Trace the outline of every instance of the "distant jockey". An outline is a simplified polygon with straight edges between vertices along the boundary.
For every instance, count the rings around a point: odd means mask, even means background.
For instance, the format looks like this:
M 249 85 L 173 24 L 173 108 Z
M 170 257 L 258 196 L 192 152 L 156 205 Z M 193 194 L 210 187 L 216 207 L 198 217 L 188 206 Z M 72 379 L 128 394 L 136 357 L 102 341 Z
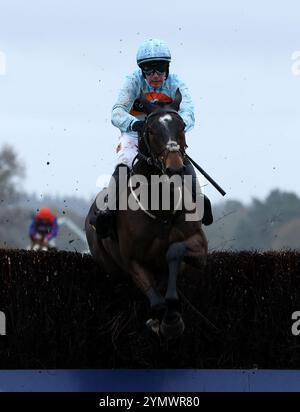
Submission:
M 58 228 L 57 217 L 53 214 L 49 208 L 41 208 L 33 219 L 29 231 L 29 235 L 33 243 L 38 243 L 46 247 L 51 240 L 53 245 L 53 239 L 57 236 L 58 232 Z

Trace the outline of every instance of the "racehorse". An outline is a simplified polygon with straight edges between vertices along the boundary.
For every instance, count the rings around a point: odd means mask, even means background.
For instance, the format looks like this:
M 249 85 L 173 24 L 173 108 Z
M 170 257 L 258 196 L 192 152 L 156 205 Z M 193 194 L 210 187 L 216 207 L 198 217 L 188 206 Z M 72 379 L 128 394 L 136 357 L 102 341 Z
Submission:
M 91 216 L 95 213 L 95 201 L 91 208 L 85 222 L 85 227 L 88 244 L 93 258 L 102 268 L 109 273 L 121 271 L 129 274 L 137 287 L 145 294 L 149 301 L 151 310 L 151 317 L 146 324 L 152 330 L 161 336 L 168 339 L 180 336 L 184 332 L 184 327 L 176 284 L 178 274 L 182 271 L 183 261 L 200 268 L 205 264 L 208 247 L 207 239 L 202 229 L 201 218 L 194 221 L 187 221 L 185 208 L 176 208 L 177 202 L 171 202 L 169 210 L 163 210 L 160 202 L 158 208 L 145 208 L 134 195 L 139 206 L 137 210 L 118 210 L 115 225 L 115 236 L 103 239 L 98 237 L 94 227 L 90 224 Z M 138 174 L 149 178 L 153 176 L 179 176 L 183 178 L 186 160 L 185 155 L 186 144 L 184 130 L 185 125 L 178 112 L 182 94 L 177 90 L 175 98 L 170 105 L 160 107 L 148 101 L 142 94 L 139 99 L 140 106 L 147 115 L 144 128 L 139 138 L 137 161 L 133 166 L 128 182 L 129 190 L 126 199 L 135 192 L 129 180 Z M 159 288 L 158 283 L 162 278 L 167 280 L 166 294 Z

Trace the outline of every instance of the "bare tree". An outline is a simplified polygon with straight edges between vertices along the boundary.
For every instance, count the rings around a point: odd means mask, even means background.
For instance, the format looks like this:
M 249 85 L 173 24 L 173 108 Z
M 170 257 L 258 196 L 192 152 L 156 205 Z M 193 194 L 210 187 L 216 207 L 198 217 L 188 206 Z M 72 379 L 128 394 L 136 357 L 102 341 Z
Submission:
M 0 152 L 0 202 L 11 203 L 17 199 L 18 195 L 18 186 L 21 180 L 25 175 L 25 167 L 18 158 L 18 156 L 13 147 L 8 145 L 4 145 Z

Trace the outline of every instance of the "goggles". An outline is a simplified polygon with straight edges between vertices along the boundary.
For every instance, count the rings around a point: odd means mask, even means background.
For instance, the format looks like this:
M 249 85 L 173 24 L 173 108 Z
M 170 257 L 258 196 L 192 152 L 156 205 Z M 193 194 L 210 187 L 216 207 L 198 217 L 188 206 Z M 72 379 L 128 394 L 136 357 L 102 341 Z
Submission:
M 167 72 L 168 64 L 164 63 L 155 63 L 157 64 L 149 65 L 145 65 L 141 67 L 142 70 L 145 76 L 148 76 L 153 74 L 156 73 L 159 75 L 165 74 Z

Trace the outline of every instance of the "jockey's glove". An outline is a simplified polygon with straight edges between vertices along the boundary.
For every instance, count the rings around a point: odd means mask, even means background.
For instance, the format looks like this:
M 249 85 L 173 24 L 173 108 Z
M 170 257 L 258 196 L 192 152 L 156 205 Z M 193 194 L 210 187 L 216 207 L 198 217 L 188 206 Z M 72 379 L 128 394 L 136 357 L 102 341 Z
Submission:
M 135 132 L 141 133 L 144 128 L 145 122 L 146 121 L 136 121 L 134 122 L 133 122 L 131 126 L 131 130 Z

